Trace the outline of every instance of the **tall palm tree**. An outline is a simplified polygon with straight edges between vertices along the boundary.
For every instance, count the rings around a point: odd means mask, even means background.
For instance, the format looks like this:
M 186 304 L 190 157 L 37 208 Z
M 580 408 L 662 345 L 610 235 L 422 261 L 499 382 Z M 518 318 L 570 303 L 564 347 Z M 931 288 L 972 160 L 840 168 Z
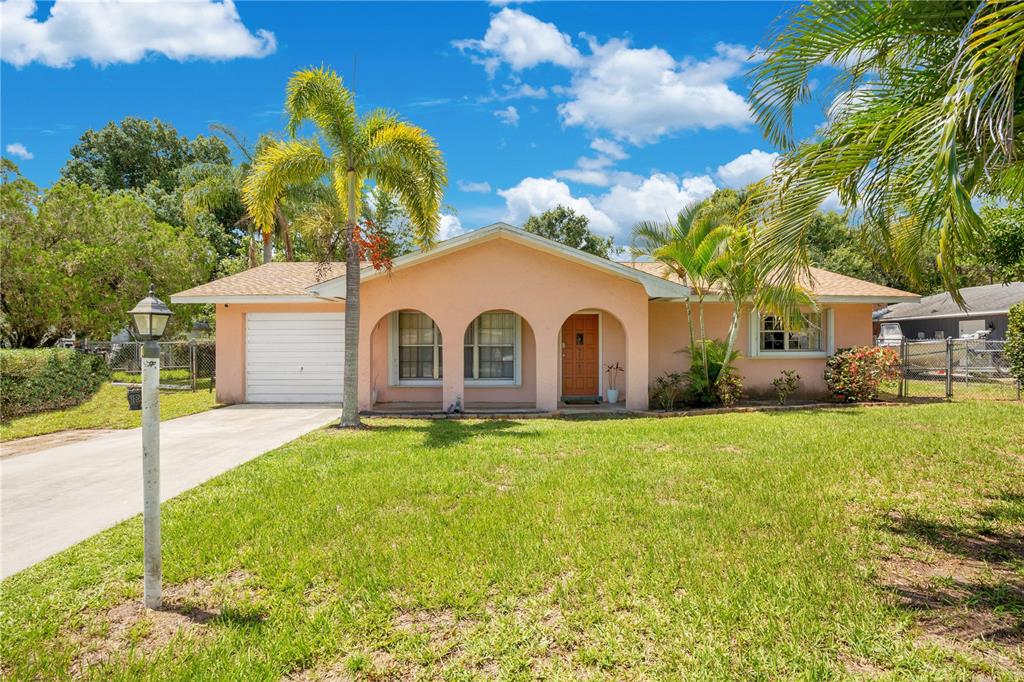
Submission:
M 865 216 L 865 229 L 887 229 L 896 247 L 896 256 L 913 281 L 921 279 L 919 252 L 936 232 L 939 236 L 936 263 L 946 288 L 957 296 L 957 260 L 984 238 L 984 227 L 972 203 L 978 196 L 1000 196 L 1014 204 L 1024 201 L 1024 8 L 1024 3 L 990 0 L 939 3 L 893 0 L 886 2 L 825 1 L 805 4 L 794 10 L 770 39 L 751 75 L 752 112 L 770 141 L 783 149 L 759 247 L 780 270 L 782 281 L 793 284 L 807 267 L 806 236 L 813 214 L 832 191 Z M 793 130 L 794 110 L 811 99 L 815 90 L 829 98 L 826 121 L 809 141 L 797 142 Z M 822 77 L 818 67 L 833 69 L 838 74 L 831 84 L 812 89 L 810 79 Z
M 661 263 L 680 280 L 692 288 L 696 293 L 702 357 L 706 382 L 710 385 L 705 344 L 704 301 L 724 267 L 724 247 L 730 234 L 729 226 L 724 224 L 716 207 L 706 203 L 695 203 L 687 206 L 678 213 L 674 221 L 641 221 L 635 225 L 632 232 L 630 250 L 634 257 L 647 257 Z M 697 347 L 694 329 L 694 315 L 689 298 L 684 302 L 691 350 Z
M 183 183 L 186 188 L 183 194 L 183 203 L 187 214 L 193 215 L 200 211 L 212 212 L 220 208 L 242 200 L 245 180 L 251 172 L 255 154 L 270 140 L 269 136 L 261 136 L 254 151 L 232 128 L 216 123 L 210 127 L 234 143 L 242 157 L 240 165 L 199 163 L 186 168 L 183 173 Z M 287 260 L 294 261 L 294 250 L 292 242 L 290 224 L 285 216 L 279 201 L 274 211 L 274 220 L 268 228 L 261 230 L 263 246 L 263 263 L 271 262 L 273 255 L 272 240 L 276 233 L 283 241 Z M 235 226 L 241 229 L 251 230 L 254 224 L 248 211 Z
M 259 152 L 244 188 L 244 200 L 258 227 L 265 230 L 272 223 L 276 204 L 287 187 L 322 180 L 334 190 L 339 214 L 345 216 L 346 300 L 345 331 L 345 360 L 342 427 L 359 427 L 357 396 L 360 296 L 360 250 L 356 237 L 364 185 L 370 180 L 395 196 L 409 216 L 410 227 L 421 246 L 429 247 L 436 238 L 442 197 L 447 180 L 446 167 L 435 141 L 422 129 L 400 120 L 395 113 L 377 109 L 358 116 L 353 95 L 334 71 L 323 67 L 297 71 L 288 83 L 285 107 L 289 117 L 288 130 L 292 140 L 271 142 Z M 303 123 L 312 123 L 322 139 L 299 139 L 295 136 Z

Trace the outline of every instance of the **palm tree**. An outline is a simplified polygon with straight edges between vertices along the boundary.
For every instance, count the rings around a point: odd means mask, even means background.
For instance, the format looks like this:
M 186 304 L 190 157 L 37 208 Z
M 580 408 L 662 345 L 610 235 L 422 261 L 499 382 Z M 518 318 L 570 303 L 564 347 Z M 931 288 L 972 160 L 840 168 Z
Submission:
M 705 344 L 704 301 L 724 267 L 724 247 L 730 233 L 729 227 L 722 222 L 720 213 L 714 205 L 705 202 L 688 205 L 677 214 L 675 221 L 658 222 L 642 221 L 635 225 L 632 232 L 630 250 L 634 257 L 647 257 L 661 263 L 680 280 L 692 288 L 697 298 L 702 357 L 706 383 L 710 385 Z M 692 304 L 689 298 L 684 301 L 691 350 L 697 347 L 694 329 Z
M 807 323 L 800 308 L 816 306 L 814 300 L 802 285 L 782 286 L 773 283 L 766 272 L 759 251 L 755 249 L 757 233 L 756 225 L 748 221 L 749 215 L 745 209 L 749 205 L 745 202 L 733 219 L 731 230 L 723 256 L 719 261 L 718 288 L 734 304 L 727 338 L 725 358 L 732 358 L 739 331 L 743 306 L 750 303 L 759 311 L 768 312 L 783 320 L 783 326 L 788 329 L 799 329 Z
M 183 183 L 186 188 L 183 194 L 183 201 L 186 214 L 193 216 L 200 211 L 212 212 L 222 207 L 243 202 L 243 192 L 245 180 L 251 172 L 255 153 L 272 138 L 261 136 L 254 151 L 232 128 L 216 123 L 210 127 L 225 136 L 236 146 L 244 160 L 239 165 L 198 163 L 186 168 L 183 173 Z M 263 263 L 270 263 L 273 256 L 272 240 L 275 233 L 283 240 L 287 261 L 294 261 L 294 254 L 290 225 L 283 212 L 279 201 L 274 212 L 274 220 L 269 229 L 261 230 L 263 245 Z M 241 229 L 251 230 L 253 226 L 252 216 L 247 212 L 235 226 Z
M 780 266 L 780 281 L 793 285 L 808 265 L 804 239 L 814 213 L 829 193 L 837 191 L 846 207 L 856 207 L 865 218 L 865 229 L 889 230 L 898 260 L 914 282 L 922 278 L 918 255 L 934 233 L 939 235 L 936 262 L 946 288 L 957 296 L 957 260 L 984 238 L 984 228 L 972 202 L 980 196 L 1002 197 L 1012 203 L 1024 202 L 1024 102 L 1020 85 L 1024 80 L 1024 3 L 993 0 L 936 3 L 895 0 L 888 2 L 820 2 L 801 5 L 772 37 L 752 73 L 751 102 L 754 116 L 770 141 L 783 149 L 758 246 L 774 265 Z M 816 89 L 830 97 L 826 121 L 810 141 L 796 142 L 793 130 L 794 110 L 812 99 L 811 77 L 820 78 L 819 66 L 839 70 L 833 82 Z
M 285 107 L 289 117 L 288 130 L 292 140 L 271 142 L 259 152 L 244 188 L 244 200 L 258 227 L 265 231 L 272 223 L 277 202 L 288 187 L 323 180 L 333 191 L 339 215 L 345 216 L 346 301 L 345 330 L 345 360 L 342 427 L 359 427 L 357 399 L 360 293 L 360 249 L 356 239 L 364 187 L 369 180 L 395 196 L 408 215 L 413 235 L 422 246 L 429 247 L 436 237 L 439 224 L 439 210 L 447 180 L 445 164 L 434 139 L 423 130 L 401 120 L 393 113 L 380 109 L 358 116 L 353 95 L 335 72 L 323 67 L 297 71 L 288 83 Z M 323 140 L 295 138 L 301 124 L 312 123 Z

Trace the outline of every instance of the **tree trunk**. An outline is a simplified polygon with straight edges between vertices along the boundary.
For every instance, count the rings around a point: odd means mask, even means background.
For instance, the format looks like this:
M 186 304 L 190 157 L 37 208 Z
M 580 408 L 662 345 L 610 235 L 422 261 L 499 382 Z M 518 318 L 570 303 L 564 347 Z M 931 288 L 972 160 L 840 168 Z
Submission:
M 687 320 L 689 337 L 689 347 L 691 359 L 691 365 L 692 367 L 693 356 L 695 345 L 695 339 L 692 308 L 689 298 L 684 303 Z
M 290 225 L 281 211 L 279 206 L 275 206 L 275 216 L 284 244 L 286 255 L 286 260 L 290 262 L 294 262 L 294 253 Z
M 706 385 L 710 388 L 711 384 L 707 363 L 706 342 L 707 340 L 705 330 L 703 300 L 703 293 L 698 298 L 698 304 L 701 344 L 701 351 Z
M 268 232 L 262 232 L 263 242 L 263 262 L 264 264 L 272 262 L 273 255 L 272 242 L 272 234 Z
M 726 347 L 725 362 L 728 363 L 734 348 L 736 336 L 738 332 L 742 303 L 738 301 L 734 306 L 730 327 L 728 334 Z M 718 378 L 720 380 L 724 372 L 721 372 Z
M 356 226 L 356 181 L 354 169 L 349 169 L 347 176 L 348 187 L 347 216 L 345 232 L 346 240 L 346 281 L 344 371 L 343 404 L 341 427 L 352 428 L 360 426 L 358 407 L 358 358 L 360 327 L 360 259 L 359 248 L 354 238 Z

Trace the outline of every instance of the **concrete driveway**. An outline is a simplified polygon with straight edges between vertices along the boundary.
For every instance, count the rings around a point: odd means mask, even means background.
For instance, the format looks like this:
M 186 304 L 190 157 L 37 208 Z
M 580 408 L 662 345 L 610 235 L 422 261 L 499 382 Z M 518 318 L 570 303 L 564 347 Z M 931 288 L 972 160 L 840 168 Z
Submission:
M 142 484 L 141 429 L 131 429 L 0 460 L 0 578 L 13 574 L 142 511 Z M 165 500 L 300 436 L 340 416 L 340 406 L 314 405 L 237 405 L 163 422 L 161 426 L 161 499 Z

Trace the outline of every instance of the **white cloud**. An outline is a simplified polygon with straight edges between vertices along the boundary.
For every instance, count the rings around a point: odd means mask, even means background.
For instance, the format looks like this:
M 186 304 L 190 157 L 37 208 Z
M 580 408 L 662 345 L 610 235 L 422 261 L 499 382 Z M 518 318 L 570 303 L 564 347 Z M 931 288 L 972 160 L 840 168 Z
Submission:
M 728 85 L 728 81 L 740 75 L 749 61 L 749 51 L 744 46 L 718 43 L 714 55 L 702 61 L 689 57 L 679 60 L 660 47 L 634 48 L 624 39 L 612 39 L 602 44 L 588 35 L 589 54 L 583 55 L 554 24 L 543 22 L 517 9 L 505 8 L 493 16 L 483 39 L 460 40 L 453 43 L 486 69 L 492 78 L 503 63 L 516 72 L 545 62 L 570 69 L 572 76 L 569 86 L 551 86 L 551 92 L 569 98 L 557 108 L 564 124 L 609 132 L 613 137 L 639 144 L 652 142 L 662 136 L 689 129 L 745 126 L 750 120 L 749 108 L 743 96 Z
M 219 60 L 243 57 L 261 57 L 274 52 L 277 43 L 274 34 L 261 28 L 253 34 L 242 22 L 233 0 L 174 0 L 167 2 L 133 2 L 121 0 L 100 0 L 92 2 L 56 1 L 43 21 L 35 20 L 36 4 L 33 0 L 8 0 L 0 4 L 0 54 L 3 60 L 20 67 L 36 62 L 55 67 L 69 67 L 79 60 L 88 60 L 97 65 L 138 62 L 150 54 L 159 54 L 174 60 L 201 59 Z
M 686 205 L 710 195 L 716 188 L 712 179 L 707 175 L 681 179 L 665 174 L 655 174 L 632 185 L 616 184 L 603 194 L 584 197 L 575 197 L 567 184 L 556 179 L 528 177 L 515 186 L 498 192 L 506 201 L 505 221 L 521 225 L 527 218 L 559 205 L 567 206 L 588 217 L 594 231 L 624 239 L 635 222 L 645 219 L 661 220 L 673 216 Z
M 32 153 L 21 143 L 15 142 L 17 143 L 11 143 L 6 146 L 7 153 L 13 156 L 26 160 L 30 160 L 34 158 L 34 154 Z
M 750 119 L 749 108 L 743 96 L 731 89 L 725 80 L 738 74 L 743 63 L 735 58 L 739 52 L 732 46 L 718 45 L 717 56 L 703 62 L 688 60 L 678 62 L 662 48 L 638 49 L 621 40 L 611 40 L 603 45 L 591 40 L 592 56 L 588 58 L 586 68 L 577 72 L 568 91 L 571 100 L 558 106 L 564 125 L 578 125 L 593 130 L 606 130 L 616 137 L 637 144 L 652 142 L 662 136 L 683 130 L 699 128 L 713 129 L 724 126 L 743 127 Z
M 685 206 L 711 195 L 717 189 L 710 176 L 704 175 L 680 180 L 671 175 L 663 174 L 655 174 L 641 182 L 639 186 L 631 188 L 623 185 L 617 185 L 599 199 L 598 206 L 619 228 L 619 234 L 626 234 L 638 220 L 662 220 L 673 217 Z
M 778 153 L 770 153 L 754 149 L 749 152 L 741 155 L 729 162 L 718 167 L 716 175 L 727 187 L 741 187 L 760 180 L 772 174 L 774 164 L 779 155 Z
M 472 193 L 480 193 L 485 194 L 490 193 L 492 188 L 489 183 L 485 181 L 481 182 L 467 182 L 461 180 L 457 181 L 457 186 L 460 191 Z
M 592 229 L 604 233 L 614 233 L 615 226 L 606 215 L 597 209 L 588 199 L 573 197 L 569 188 L 565 183 L 554 179 L 527 177 L 515 186 L 497 192 L 506 200 L 506 214 L 502 220 L 521 226 L 532 215 L 536 215 L 559 205 L 568 207 L 589 218 Z
M 512 126 L 517 126 L 520 119 L 520 117 L 516 107 L 510 105 L 507 108 L 495 111 L 494 114 L 504 124 Z
M 439 234 L 439 239 L 444 240 L 462 234 L 464 230 L 458 217 L 453 215 L 442 214 L 440 217 Z
M 609 158 L 616 160 L 623 160 L 629 157 L 620 144 L 611 140 L 601 138 L 597 138 L 591 142 L 590 147 L 601 154 Z
M 837 191 L 834 190 L 829 193 L 823 201 L 820 207 L 820 210 L 828 212 L 829 211 L 834 211 L 842 213 L 846 210 L 841 201 Z
M 556 170 L 553 176 L 577 183 L 598 186 L 608 186 L 614 184 L 620 184 L 630 186 L 637 186 L 643 178 L 632 173 L 612 170 L 613 160 L 603 155 L 598 155 L 593 157 L 581 157 L 577 159 L 576 166 L 571 169 Z
M 517 71 L 548 62 L 570 68 L 580 63 L 582 57 L 567 35 L 560 32 L 554 24 L 544 22 L 517 9 L 506 7 L 493 16 L 483 40 L 469 39 L 453 41 L 453 46 L 470 54 L 472 59 L 483 66 L 492 77 L 500 65 L 504 61 Z

